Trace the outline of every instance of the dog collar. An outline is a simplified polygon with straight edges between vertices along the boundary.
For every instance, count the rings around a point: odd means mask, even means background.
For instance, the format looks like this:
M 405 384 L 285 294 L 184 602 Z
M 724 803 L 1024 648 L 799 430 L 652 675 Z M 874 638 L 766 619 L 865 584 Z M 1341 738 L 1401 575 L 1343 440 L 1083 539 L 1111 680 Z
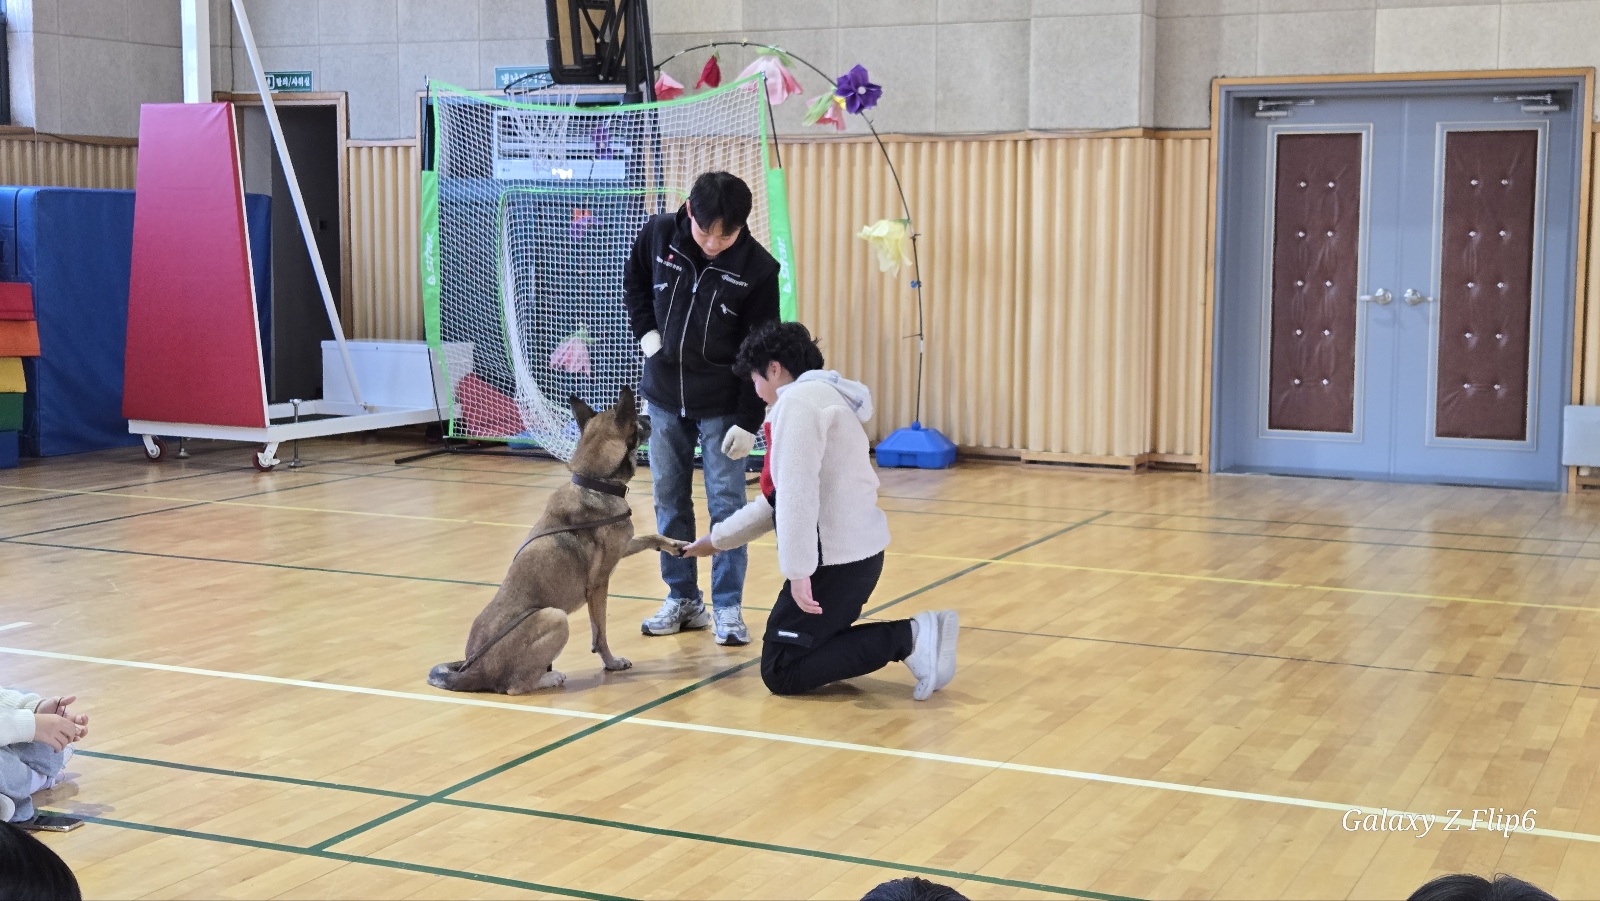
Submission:
M 577 474 L 575 474 L 570 478 L 572 483 L 581 487 L 600 492 L 620 498 L 626 496 L 627 488 L 625 484 L 621 485 Z

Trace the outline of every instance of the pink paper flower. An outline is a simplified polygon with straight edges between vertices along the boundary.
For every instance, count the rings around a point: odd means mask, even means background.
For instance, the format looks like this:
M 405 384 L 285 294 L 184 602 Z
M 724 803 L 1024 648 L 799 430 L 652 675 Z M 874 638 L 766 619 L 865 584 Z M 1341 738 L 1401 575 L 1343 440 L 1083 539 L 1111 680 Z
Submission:
M 654 85 L 655 100 L 660 101 L 670 100 L 683 95 L 685 92 L 684 87 L 663 70 L 658 77 Z
M 838 132 L 846 129 L 844 114 L 844 105 L 841 101 L 829 104 L 827 111 L 818 119 L 819 123 L 832 123 Z
M 843 114 L 843 99 L 834 94 L 826 94 L 818 97 L 812 104 L 803 120 L 804 125 L 831 124 L 835 126 L 836 130 L 843 131 L 846 126 Z
M 713 53 L 703 67 L 701 74 L 695 85 L 696 90 L 705 87 L 715 88 L 720 86 L 722 77 L 717 55 Z
M 580 325 L 577 331 L 564 340 L 552 353 L 549 359 L 551 368 L 579 374 L 588 375 L 592 372 L 588 347 L 591 339 L 584 326 Z
M 575 242 L 586 236 L 588 229 L 599 220 L 587 209 L 574 209 L 569 227 L 569 238 Z
M 758 51 L 756 59 L 739 74 L 741 79 L 757 73 L 764 73 L 767 96 L 770 103 L 776 106 L 792 95 L 802 94 L 802 87 L 784 65 L 776 54 Z

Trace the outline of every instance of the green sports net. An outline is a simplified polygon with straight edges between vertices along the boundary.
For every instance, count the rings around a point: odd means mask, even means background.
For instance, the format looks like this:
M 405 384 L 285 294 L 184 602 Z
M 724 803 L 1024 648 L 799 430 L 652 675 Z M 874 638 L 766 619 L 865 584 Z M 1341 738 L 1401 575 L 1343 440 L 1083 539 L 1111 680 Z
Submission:
M 638 387 L 643 362 L 622 302 L 624 266 L 636 235 L 648 215 L 676 211 L 699 173 L 722 169 L 744 178 L 755 197 L 748 228 L 791 273 L 783 171 L 769 165 L 769 126 L 759 77 L 690 97 L 640 105 L 578 106 L 574 92 L 534 105 L 430 83 L 431 143 L 424 154 L 422 218 L 422 276 L 427 338 L 452 388 L 447 402 L 451 436 L 525 443 L 569 460 L 578 434 L 567 399 L 576 394 L 598 410 L 613 405 L 622 386 Z M 792 284 L 782 278 L 786 318 L 793 318 Z

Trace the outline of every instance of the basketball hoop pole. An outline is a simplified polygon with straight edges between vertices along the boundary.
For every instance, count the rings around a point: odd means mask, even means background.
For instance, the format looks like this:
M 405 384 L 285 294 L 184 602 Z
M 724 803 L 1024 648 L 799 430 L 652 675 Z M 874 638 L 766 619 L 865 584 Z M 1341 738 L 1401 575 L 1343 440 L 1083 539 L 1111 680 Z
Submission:
M 181 15 L 183 75 L 185 103 L 210 102 L 212 79 L 210 54 L 212 42 L 209 0 L 182 0 Z

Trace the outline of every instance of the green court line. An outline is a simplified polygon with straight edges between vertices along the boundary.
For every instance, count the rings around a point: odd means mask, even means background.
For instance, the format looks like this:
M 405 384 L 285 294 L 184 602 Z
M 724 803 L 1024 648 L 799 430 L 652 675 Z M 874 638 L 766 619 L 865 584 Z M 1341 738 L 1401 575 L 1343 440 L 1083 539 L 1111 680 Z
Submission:
M 1558 538 L 1538 538 L 1521 535 L 1404 528 L 1354 524 L 1163 512 L 1143 510 L 1115 510 L 1103 511 L 1070 505 L 1049 505 L 994 501 L 972 500 L 880 493 L 880 498 L 940 504 L 960 504 L 984 507 L 1011 507 L 1024 509 L 1059 511 L 1103 512 L 1111 515 L 1148 516 L 1181 519 L 1194 519 L 1276 525 L 1283 525 L 1460 537 L 1537 541 L 1567 544 L 1588 544 L 1592 539 Z M 414 464 L 392 464 L 397 468 L 404 469 L 476 472 L 491 474 L 504 474 L 505 470 L 462 467 L 425 466 Z M 405 452 L 401 447 L 355 457 L 324 461 L 309 461 L 306 466 L 348 463 Z M 530 475 L 539 478 L 563 478 L 560 473 Z M 528 462 L 553 464 L 557 461 L 529 458 Z M 240 472 L 240 467 L 218 468 L 218 472 Z M 1136 526 L 1120 526 L 1124 528 L 1144 528 Z M 141 460 L 137 465 L 151 465 Z M 198 464 L 188 461 L 190 467 Z M 385 464 L 359 464 L 377 466 Z
M 1511 540 L 1531 540 L 1585 544 L 1596 539 L 1550 538 L 1537 538 L 1515 535 L 1404 528 L 1307 521 L 1296 521 L 1200 514 L 1189 514 L 1140 510 L 1109 510 L 1104 512 L 1111 515 L 1148 516 L 1183 519 L 1194 519 L 1276 525 L 1305 526 L 1340 529 L 1398 532 L 1404 534 L 1426 534 L 1458 537 L 1489 538 Z M 1049 505 L 947 498 L 937 498 L 909 495 L 896 495 L 879 493 L 879 497 L 928 503 L 963 504 L 987 507 L 1009 507 L 1040 510 L 1098 512 L 1093 509 L 1068 505 Z
M 374 857 L 366 857 L 284 844 L 113 819 L 95 816 L 48 811 L 111 827 L 241 846 L 257 849 L 414 872 L 426 875 L 447 877 L 597 901 L 625 901 L 615 896 L 465 871 L 436 867 Z
M 268 568 L 318 573 L 479 587 L 498 588 L 501 583 L 361 571 L 268 562 L 206 557 L 134 550 L 64 544 L 16 539 L 0 538 L 0 542 L 24 546 L 132 556 Z M 626 594 L 608 593 L 607 598 L 614 599 L 659 602 L 660 596 L 641 596 Z M 745 609 L 769 610 L 770 608 L 745 604 Z
M 86 489 L 93 492 L 106 492 L 119 491 L 131 488 L 138 488 L 200 478 L 207 478 L 223 474 L 227 471 L 221 469 L 212 471 L 92 489 Z M 74 497 L 84 497 L 83 489 L 74 489 L 66 492 L 52 494 L 48 496 L 0 504 L 0 510 L 6 510 L 16 507 Z M 59 491 L 61 490 L 30 485 L 42 491 Z
M 757 657 L 684 687 L 551 743 L 409 805 L 323 841 L 312 847 L 322 849 L 340 843 L 436 801 L 442 800 L 453 794 L 616 724 L 735 674 L 760 662 Z M 987 562 L 972 566 L 887 602 L 862 615 L 874 613 L 951 581 L 984 566 Z M 1013 549 L 995 560 L 1020 552 L 1077 527 L 1079 523 Z
M 421 796 L 415 794 L 319 780 L 305 779 L 188 764 L 109 752 L 77 749 L 73 756 L 122 762 L 204 774 L 240 778 L 305 787 L 327 789 L 385 797 L 401 800 L 415 800 Z
M 1434 551 L 1448 551 L 1570 560 L 1600 560 L 1600 555 L 1583 555 L 1576 548 L 1571 552 L 1544 552 L 1464 547 L 1448 545 L 1419 544 L 1292 535 L 1281 535 L 1259 532 L 1241 532 L 1205 529 L 1189 529 L 1167 526 L 1134 525 L 1114 523 L 1098 523 L 1099 527 L 1147 531 L 1159 531 L 1229 537 L 1257 538 L 1340 544 L 1358 546 Z M 1568 539 L 1506 538 L 1491 536 L 1476 536 L 1493 540 L 1573 543 Z M 1417 532 L 1408 534 L 1429 535 L 1454 535 L 1450 533 Z
M 480 587 L 498 588 L 501 583 L 451 579 L 440 577 L 414 576 L 288 564 L 152 552 L 112 548 L 90 547 L 76 545 L 24 540 L 20 538 L 3 538 L 0 542 L 26 546 L 189 561 L 250 566 L 316 573 L 344 575 Z M 617 595 L 607 595 L 611 597 L 646 600 L 652 599 L 639 596 Z
M 963 624 L 963 630 L 1176 651 L 1390 671 L 1416 674 L 1485 679 L 1556 687 L 1600 690 L 1600 684 L 1576 683 L 1411 668 L 1213 648 L 1193 647 L 1025 630 L 1012 630 Z M 16 539 L 0 539 L 0 542 L 24 546 L 247 566 L 352 576 L 492 588 L 499 587 L 498 583 L 382 573 L 243 560 L 39 542 Z M 898 599 L 894 603 L 933 589 L 987 565 L 981 562 Z M 659 597 L 610 593 L 607 598 L 656 603 Z M 771 607 L 746 604 L 744 609 L 770 613 Z M 888 604 L 863 613 L 863 619 L 871 619 Z M 1024 547 L 1007 553 L 1018 553 Z
M 439 802 L 453 806 L 518 814 L 586 825 L 615 828 L 657 836 L 706 842 L 728 846 L 803 856 L 824 860 L 996 885 L 1105 901 L 1136 901 L 1128 896 L 1114 895 L 1087 890 L 990 876 L 932 867 L 747 840 L 736 839 L 672 829 L 645 826 L 576 815 L 453 799 L 446 799 Z
M 0 540 L 5 541 L 70 530 L 169 512 L 173 512 L 211 504 L 218 504 L 264 496 L 281 494 L 295 490 L 346 481 L 361 477 L 354 475 L 332 477 L 315 482 L 283 488 L 277 488 L 218 499 L 204 500 L 176 506 L 130 514 L 93 521 L 55 527 L 7 536 Z M 95 496 L 92 494 L 81 494 L 78 496 Z M 128 499 L 139 500 L 133 497 Z
M 730 838 L 710 834 L 648 826 L 626 822 L 516 806 L 443 797 L 433 802 L 449 806 L 553 820 L 671 838 L 729 846 L 934 876 L 1106 901 L 1127 901 L 1126 897 L 1073 888 L 859 856 L 841 854 L 773 843 Z M 428 801 L 427 796 L 328 782 L 220 769 L 102 752 L 79 751 L 78 755 L 171 769 L 409 800 Z
M 325 849 L 361 834 L 431 803 L 442 800 L 453 794 L 556 750 L 587 736 L 603 730 L 700 688 L 721 680 L 759 663 L 759 657 L 749 660 L 612 717 L 499 765 L 485 772 L 453 785 L 404 807 L 313 845 L 314 849 Z
M 1166 650 L 1391 671 L 1417 674 L 1486 679 L 1563 688 L 1600 689 L 1600 685 L 1520 678 L 1508 676 L 1482 676 L 1477 674 L 1399 667 L 1389 667 L 1363 663 L 1260 653 L 1217 648 L 1202 648 L 1024 630 L 1011 630 L 969 625 L 963 625 L 964 630 L 1129 646 L 1160 650 Z M 247 566 L 251 566 L 298 571 L 490 588 L 498 587 L 499 583 L 382 573 L 243 560 L 63 544 L 15 539 L 0 539 L 1 542 L 25 546 Z M 980 562 L 905 596 L 894 603 L 930 590 L 987 565 Z M 611 593 L 608 598 L 656 603 L 657 597 Z M 1007 552 L 1008 556 L 1053 537 L 1058 532 L 1018 549 Z M 745 604 L 747 610 L 769 612 L 771 607 Z M 870 619 L 889 604 L 863 613 L 863 618 Z M 1100 524 L 1118 528 L 1158 528 L 1133 526 L 1128 527 Z
M 1073 524 L 1005 552 L 989 560 L 971 565 L 957 572 L 864 612 L 862 617 L 869 617 L 911 598 L 940 587 L 968 574 L 988 566 L 993 562 L 1001 561 L 1094 521 L 1109 514 L 1102 512 L 1096 516 Z

